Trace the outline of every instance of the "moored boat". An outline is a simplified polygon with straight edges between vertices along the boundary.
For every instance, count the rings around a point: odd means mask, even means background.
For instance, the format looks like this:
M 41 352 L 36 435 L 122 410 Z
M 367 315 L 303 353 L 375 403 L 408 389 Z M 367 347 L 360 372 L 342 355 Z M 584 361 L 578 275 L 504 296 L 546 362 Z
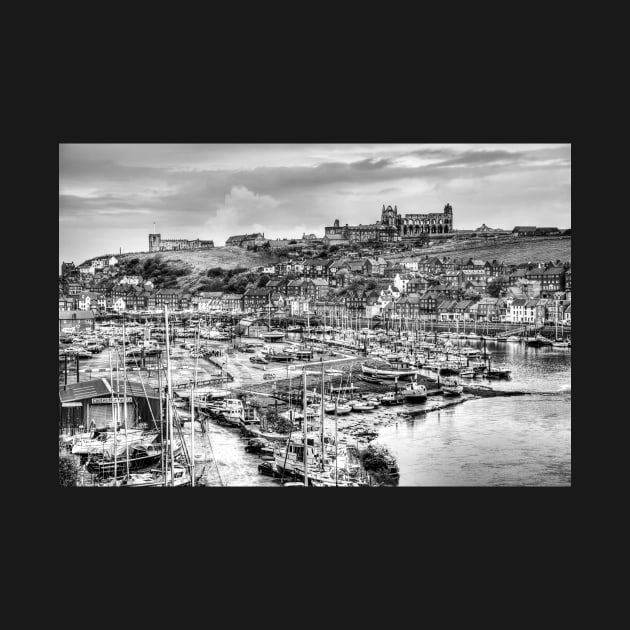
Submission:
M 425 386 L 414 381 L 413 383 L 408 383 L 402 391 L 402 394 L 406 402 L 413 403 L 419 403 L 427 401 L 427 389 Z

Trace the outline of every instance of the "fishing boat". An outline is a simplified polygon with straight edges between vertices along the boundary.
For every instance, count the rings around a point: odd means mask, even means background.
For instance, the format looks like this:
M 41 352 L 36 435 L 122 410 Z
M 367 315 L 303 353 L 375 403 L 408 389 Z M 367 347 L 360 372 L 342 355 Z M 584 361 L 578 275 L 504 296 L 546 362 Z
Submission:
M 215 409 L 218 415 L 219 421 L 232 426 L 239 426 L 244 420 L 245 414 L 243 404 L 241 399 L 227 398 L 222 405 Z
M 442 391 L 444 396 L 460 396 L 463 392 L 463 386 L 458 384 L 457 379 L 453 379 L 445 378 L 442 384 Z
M 392 391 L 393 392 L 388 392 L 382 396 L 380 400 L 381 404 L 389 406 L 403 403 L 405 399 L 403 395 Z
M 406 402 L 411 403 L 421 403 L 427 401 L 427 389 L 425 386 L 414 381 L 413 383 L 408 383 L 402 391 L 402 394 Z

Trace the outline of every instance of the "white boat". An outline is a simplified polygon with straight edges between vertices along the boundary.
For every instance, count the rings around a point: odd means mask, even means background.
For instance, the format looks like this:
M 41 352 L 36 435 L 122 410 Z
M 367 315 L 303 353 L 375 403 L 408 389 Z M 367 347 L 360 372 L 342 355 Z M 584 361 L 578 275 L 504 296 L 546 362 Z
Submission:
M 160 469 L 152 469 L 150 473 L 141 473 L 131 474 L 124 485 L 132 487 L 141 487 L 161 486 L 165 485 L 172 486 L 177 486 L 190 485 L 191 481 L 190 475 L 186 467 L 176 463 L 173 468 L 168 470 L 166 477 Z
M 570 342 L 563 340 L 557 340 L 552 343 L 552 347 L 559 348 L 569 348 L 570 346 Z
M 506 341 L 511 342 L 519 342 L 521 341 L 521 337 L 515 335 L 511 335 L 507 337 Z
M 241 399 L 227 398 L 222 405 L 219 406 L 216 410 L 222 420 L 229 424 L 237 426 L 241 424 L 244 419 L 244 408 Z
M 442 387 L 443 395 L 448 396 L 460 396 L 463 392 L 463 386 L 459 385 L 455 379 L 450 379 L 448 378 L 443 380 Z
M 460 377 L 467 378 L 473 378 L 474 376 L 474 370 L 472 367 L 468 367 L 461 370 L 460 371 Z
M 427 388 L 423 385 L 416 382 L 412 382 L 407 384 L 401 392 L 406 402 L 412 403 L 416 403 L 425 402 L 427 398 Z
M 418 368 L 397 366 L 385 361 L 370 359 L 361 364 L 362 373 L 368 375 L 377 377 L 390 379 L 400 377 L 414 376 L 418 374 L 419 370 Z
M 352 409 L 354 411 L 371 411 L 375 409 L 375 406 L 369 402 L 364 400 L 351 400 L 348 404 Z

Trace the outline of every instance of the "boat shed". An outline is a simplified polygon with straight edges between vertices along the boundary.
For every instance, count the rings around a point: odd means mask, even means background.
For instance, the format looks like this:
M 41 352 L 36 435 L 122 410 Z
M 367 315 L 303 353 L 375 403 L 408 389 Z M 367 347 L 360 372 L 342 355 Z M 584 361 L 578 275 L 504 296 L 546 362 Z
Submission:
M 81 430 L 113 428 L 115 420 L 120 427 L 124 425 L 124 408 L 127 407 L 127 423 L 129 428 L 145 425 L 149 428 L 155 428 L 159 418 L 159 392 L 147 384 L 134 381 L 127 381 L 126 396 L 124 383 L 114 384 L 113 389 L 108 378 L 101 378 L 66 385 L 59 388 L 59 433 L 71 434 Z
M 58 320 L 59 332 L 64 332 L 64 329 L 77 331 L 82 330 L 94 330 L 95 316 L 92 311 L 70 310 L 59 310 Z

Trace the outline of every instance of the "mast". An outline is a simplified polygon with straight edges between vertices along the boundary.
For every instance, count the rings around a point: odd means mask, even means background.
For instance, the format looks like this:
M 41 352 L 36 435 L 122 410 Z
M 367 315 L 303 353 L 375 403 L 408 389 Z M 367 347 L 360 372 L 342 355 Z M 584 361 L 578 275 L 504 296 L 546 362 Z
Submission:
M 116 446 L 116 426 L 117 420 L 115 416 L 114 409 L 113 373 L 112 358 L 112 349 L 113 335 L 110 341 L 109 363 L 110 365 L 110 378 L 111 404 L 112 416 L 114 427 L 114 441 L 113 439 L 114 447 L 114 484 L 116 483 L 117 469 Z
M 191 486 L 194 486 L 195 478 L 195 471 L 194 467 L 195 463 L 195 451 L 194 447 L 195 429 L 194 402 L 194 387 L 191 387 Z
M 323 358 L 320 358 L 321 366 L 321 462 L 322 472 L 324 469 L 324 412 L 324 369 Z
M 304 485 L 308 488 L 308 474 L 307 447 L 307 411 L 306 378 L 306 369 L 304 366 L 303 371 L 303 430 L 304 450 L 303 454 L 304 472 Z
M 165 303 L 164 308 L 166 335 L 167 370 L 167 391 L 166 404 L 168 433 L 168 447 L 170 454 L 171 476 L 171 485 L 174 486 L 174 464 L 173 441 L 172 411 L 171 406 L 172 389 L 171 374 L 170 351 L 168 321 L 168 309 Z
M 128 437 L 127 407 L 127 384 L 125 342 L 125 319 L 123 315 L 123 369 L 124 390 L 123 397 L 124 424 L 125 430 L 125 442 L 126 464 L 126 476 L 129 477 L 129 460 Z

